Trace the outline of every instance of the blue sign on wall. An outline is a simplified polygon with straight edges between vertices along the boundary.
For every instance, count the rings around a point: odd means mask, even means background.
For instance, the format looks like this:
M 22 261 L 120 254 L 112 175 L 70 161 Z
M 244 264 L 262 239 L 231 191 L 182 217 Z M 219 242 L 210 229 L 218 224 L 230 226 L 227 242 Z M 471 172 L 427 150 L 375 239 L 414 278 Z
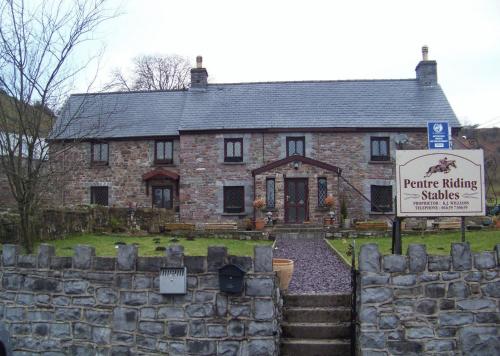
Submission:
M 450 133 L 451 129 L 447 121 L 441 121 L 437 122 L 427 122 L 428 138 L 428 149 L 451 149 L 451 144 L 450 139 L 451 135 Z

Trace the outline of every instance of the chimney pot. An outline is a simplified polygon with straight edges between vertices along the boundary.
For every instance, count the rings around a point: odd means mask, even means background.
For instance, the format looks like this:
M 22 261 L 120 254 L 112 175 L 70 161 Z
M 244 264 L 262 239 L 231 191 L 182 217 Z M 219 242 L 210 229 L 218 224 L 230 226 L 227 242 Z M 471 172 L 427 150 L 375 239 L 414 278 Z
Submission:
M 196 59 L 196 68 L 192 68 L 191 71 L 191 89 L 198 90 L 206 90 L 208 81 L 208 74 L 207 70 L 203 67 L 202 60 L 202 56 L 197 56 Z
M 428 46 L 424 45 L 422 48 L 422 60 L 424 61 L 428 61 Z

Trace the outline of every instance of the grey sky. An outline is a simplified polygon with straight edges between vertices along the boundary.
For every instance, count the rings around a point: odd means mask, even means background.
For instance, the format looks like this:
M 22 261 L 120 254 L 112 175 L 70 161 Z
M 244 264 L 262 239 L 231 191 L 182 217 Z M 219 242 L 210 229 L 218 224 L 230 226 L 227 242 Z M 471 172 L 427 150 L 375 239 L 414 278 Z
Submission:
M 464 1 L 454 0 L 302 1 L 255 0 L 251 1 L 225 0 L 178 1 L 158 0 L 114 0 L 117 6 L 121 4 L 124 15 L 100 28 L 98 35 L 106 49 L 101 60 L 97 85 L 106 81 L 112 68 L 119 67 L 126 69 L 132 57 L 140 54 L 161 53 L 173 53 L 188 57 L 194 64 L 196 55 L 202 55 L 211 82 L 234 82 L 398 78 L 413 78 L 415 66 L 421 58 L 420 47 L 425 44 L 430 48 L 429 57 L 438 61 L 438 79 L 458 117 L 463 122 L 500 126 L 500 0 L 484 0 Z M 76 89 L 82 90 L 85 79 L 81 79 Z

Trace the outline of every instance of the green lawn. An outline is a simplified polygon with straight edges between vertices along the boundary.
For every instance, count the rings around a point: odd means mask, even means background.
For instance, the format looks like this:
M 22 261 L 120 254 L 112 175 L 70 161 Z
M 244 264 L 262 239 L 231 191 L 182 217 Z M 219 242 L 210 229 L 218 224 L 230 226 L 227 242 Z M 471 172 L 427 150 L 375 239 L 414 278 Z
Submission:
M 435 255 L 449 255 L 452 242 L 461 242 L 461 232 L 447 232 L 438 234 L 426 235 L 406 235 L 402 237 L 403 245 L 403 254 L 406 254 L 407 250 L 409 244 L 425 244 L 427 247 L 427 253 Z M 470 244 L 473 252 L 486 251 L 491 251 L 495 245 L 500 243 L 500 230 L 492 230 L 488 231 L 466 232 L 466 239 Z M 356 259 L 359 253 L 361 245 L 368 243 L 377 243 L 382 254 L 391 254 L 392 239 L 390 237 L 374 238 L 355 238 L 356 252 Z M 353 239 L 337 239 L 328 241 L 350 262 L 352 257 L 346 255 L 347 250 Z
M 116 256 L 115 242 L 123 242 L 127 244 L 138 243 L 139 255 L 144 256 L 164 256 L 166 251 L 155 251 L 156 247 L 161 246 L 165 247 L 174 244 L 180 244 L 184 246 L 186 255 L 206 255 L 208 246 L 226 246 L 228 249 L 228 254 L 243 256 L 253 256 L 253 250 L 255 245 L 271 245 L 273 241 L 261 240 L 257 241 L 243 240 L 237 240 L 210 238 L 197 238 L 193 241 L 189 241 L 184 238 L 177 238 L 179 242 L 172 242 L 173 237 L 165 236 L 156 236 L 136 237 L 113 235 L 114 236 L 86 234 L 71 236 L 63 240 L 58 240 L 47 242 L 56 246 L 56 254 L 59 256 L 73 256 L 73 247 L 78 244 L 95 246 L 97 256 Z M 153 239 L 160 239 L 160 243 L 155 243 Z

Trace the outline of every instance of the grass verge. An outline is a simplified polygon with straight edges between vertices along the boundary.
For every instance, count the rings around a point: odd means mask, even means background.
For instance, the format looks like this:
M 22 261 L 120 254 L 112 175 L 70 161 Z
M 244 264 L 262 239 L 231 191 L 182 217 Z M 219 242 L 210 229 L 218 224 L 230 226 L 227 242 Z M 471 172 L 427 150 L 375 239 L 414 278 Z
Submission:
M 409 244 L 425 244 L 427 247 L 427 253 L 433 255 L 449 255 L 452 242 L 461 242 L 461 232 L 447 232 L 428 235 L 408 235 L 402 237 L 403 247 L 403 253 L 405 255 Z M 500 243 L 500 230 L 490 230 L 488 231 L 482 231 L 466 232 L 466 240 L 470 243 L 472 252 L 491 251 L 495 245 Z M 377 243 L 380 251 L 382 255 L 391 254 L 392 239 L 389 237 L 371 237 L 367 238 L 355 238 L 356 262 L 360 249 L 363 244 L 370 243 Z M 342 256 L 346 260 L 350 263 L 351 259 L 346 253 L 352 240 L 350 239 L 337 239 L 328 241 Z
M 122 242 L 128 244 L 137 244 L 139 249 L 139 256 L 165 256 L 165 251 L 155 251 L 158 246 L 168 246 L 172 244 L 180 244 L 184 246 L 186 255 L 207 255 L 207 250 L 208 246 L 224 246 L 228 248 L 228 254 L 242 256 L 253 256 L 253 250 L 255 245 L 271 245 L 273 241 L 259 240 L 255 241 L 249 240 L 239 240 L 208 238 L 197 238 L 193 240 L 188 240 L 185 238 L 177 238 L 177 242 L 173 241 L 174 238 L 170 236 L 155 236 L 137 237 L 114 235 L 110 236 L 106 235 L 83 234 L 70 236 L 62 240 L 56 240 L 47 242 L 56 246 L 56 254 L 59 256 L 73 256 L 73 247 L 79 244 L 89 245 L 95 247 L 97 256 L 115 256 L 117 249 L 115 246 L 116 242 Z

